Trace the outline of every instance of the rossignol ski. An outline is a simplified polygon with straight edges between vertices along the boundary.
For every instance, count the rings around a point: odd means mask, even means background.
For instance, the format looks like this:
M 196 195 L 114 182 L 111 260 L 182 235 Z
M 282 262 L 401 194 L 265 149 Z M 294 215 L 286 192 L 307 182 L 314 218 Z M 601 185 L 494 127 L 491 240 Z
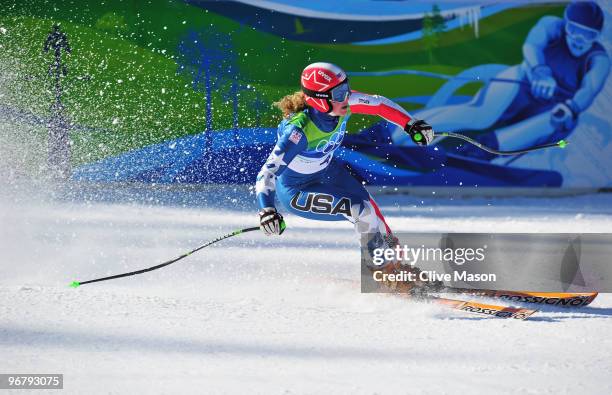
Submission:
M 559 293 L 545 292 L 514 291 L 502 290 L 490 290 L 462 288 L 455 288 L 449 287 L 446 291 L 450 293 L 456 293 L 477 296 L 481 296 L 499 299 L 510 302 L 515 302 L 537 304 L 551 306 L 558 306 L 578 308 L 589 305 L 597 296 L 598 292 L 586 292 L 582 293 L 576 292 Z

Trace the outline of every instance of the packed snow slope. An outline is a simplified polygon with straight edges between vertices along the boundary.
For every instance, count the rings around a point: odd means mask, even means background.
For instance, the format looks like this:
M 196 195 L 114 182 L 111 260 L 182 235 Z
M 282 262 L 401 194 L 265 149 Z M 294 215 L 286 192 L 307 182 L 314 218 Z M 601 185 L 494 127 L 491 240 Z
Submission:
M 439 307 L 378 294 L 361 294 L 354 284 L 359 278 L 359 254 L 355 235 L 348 223 L 311 222 L 287 215 L 288 231 L 280 237 L 267 237 L 255 232 L 228 239 L 163 269 L 128 278 L 70 288 L 69 283 L 147 267 L 176 256 L 222 234 L 258 223 L 252 195 L 238 187 L 176 190 L 134 186 L 113 189 L 73 185 L 68 188 L 10 186 L 1 192 L 0 373 L 64 373 L 65 393 L 299 393 L 471 393 L 569 393 L 612 394 L 612 296 L 602 295 L 589 307 L 580 310 L 546 309 L 528 321 L 513 321 L 462 314 Z M 609 232 L 612 228 L 612 194 L 556 198 L 475 199 L 421 198 L 399 195 L 380 196 L 378 201 L 396 231 L 493 232 Z

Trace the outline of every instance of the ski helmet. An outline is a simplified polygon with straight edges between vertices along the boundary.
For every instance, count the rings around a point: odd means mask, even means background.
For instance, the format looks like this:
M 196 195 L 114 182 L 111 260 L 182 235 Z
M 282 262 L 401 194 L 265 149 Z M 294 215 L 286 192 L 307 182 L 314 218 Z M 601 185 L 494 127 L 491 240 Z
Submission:
M 308 65 L 301 74 L 301 88 L 305 95 L 307 104 L 312 107 L 321 112 L 328 113 L 332 111 L 332 106 L 331 101 L 343 102 L 350 94 L 347 75 L 343 70 L 334 64 L 323 62 L 319 62 Z
M 565 39 L 569 50 L 573 56 L 579 57 L 585 54 L 592 46 L 595 41 L 599 36 L 602 29 L 603 29 L 604 17 L 602 10 L 597 4 L 591 1 L 578 1 L 569 4 L 566 8 L 565 13 Z
M 602 32 L 604 21 L 604 15 L 602 10 L 599 5 L 592 1 L 575 1 L 568 5 L 565 10 L 565 16 L 566 22 L 570 22 L 589 28 L 598 32 Z

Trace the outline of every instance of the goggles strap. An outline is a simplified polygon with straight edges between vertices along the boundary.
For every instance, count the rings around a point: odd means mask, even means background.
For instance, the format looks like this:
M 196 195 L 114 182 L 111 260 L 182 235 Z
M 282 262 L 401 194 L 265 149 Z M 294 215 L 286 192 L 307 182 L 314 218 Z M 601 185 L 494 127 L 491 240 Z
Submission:
M 325 99 L 331 99 L 331 95 L 330 91 L 322 92 L 315 91 L 304 87 L 302 85 L 302 90 L 306 95 L 314 98 Z

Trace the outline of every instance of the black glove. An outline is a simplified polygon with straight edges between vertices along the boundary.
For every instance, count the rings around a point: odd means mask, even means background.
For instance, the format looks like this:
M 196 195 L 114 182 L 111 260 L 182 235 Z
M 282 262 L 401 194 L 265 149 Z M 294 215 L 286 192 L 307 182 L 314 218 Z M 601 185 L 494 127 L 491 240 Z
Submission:
M 409 135 L 414 143 L 421 146 L 426 146 L 433 140 L 434 134 L 432 127 L 423 120 L 410 120 L 406 125 L 404 129 Z
M 259 212 L 260 220 L 260 228 L 267 236 L 274 234 L 281 235 L 284 231 L 286 226 L 282 215 L 276 211 L 276 209 L 272 207 L 268 207 L 263 209 Z

